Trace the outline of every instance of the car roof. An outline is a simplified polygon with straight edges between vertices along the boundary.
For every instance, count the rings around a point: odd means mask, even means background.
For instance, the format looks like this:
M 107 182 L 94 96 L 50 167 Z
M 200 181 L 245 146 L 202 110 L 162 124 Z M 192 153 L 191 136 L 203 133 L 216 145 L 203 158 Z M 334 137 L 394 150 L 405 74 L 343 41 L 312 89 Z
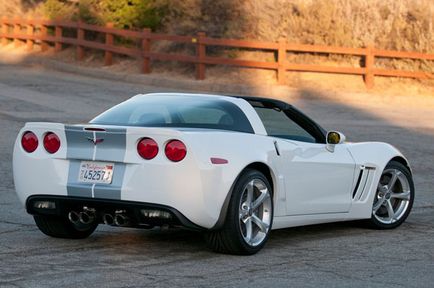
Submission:
M 262 121 L 254 110 L 254 107 L 265 108 L 269 108 L 281 110 L 288 116 L 289 111 L 291 111 L 291 119 L 305 129 L 308 129 L 314 133 L 317 140 L 325 143 L 326 130 L 305 114 L 292 105 L 280 100 L 270 98 L 235 95 L 222 95 L 199 93 L 172 93 L 174 92 L 166 93 L 158 93 L 140 94 L 133 97 L 152 96 L 173 96 L 196 97 L 202 97 L 212 99 L 222 99 L 236 104 L 243 110 L 250 122 L 256 134 L 268 135 Z
M 250 103 L 251 105 L 256 106 L 255 104 L 265 107 L 269 108 L 274 107 L 280 108 L 282 110 L 286 110 L 294 106 L 283 101 L 271 98 L 263 97 L 259 97 L 236 95 L 216 94 L 198 93 L 192 93 L 164 92 L 159 93 L 154 93 L 140 94 L 133 97 L 150 96 L 178 96 L 195 97 L 214 98 L 225 99 L 230 101 L 235 98 L 238 99 L 243 99 Z

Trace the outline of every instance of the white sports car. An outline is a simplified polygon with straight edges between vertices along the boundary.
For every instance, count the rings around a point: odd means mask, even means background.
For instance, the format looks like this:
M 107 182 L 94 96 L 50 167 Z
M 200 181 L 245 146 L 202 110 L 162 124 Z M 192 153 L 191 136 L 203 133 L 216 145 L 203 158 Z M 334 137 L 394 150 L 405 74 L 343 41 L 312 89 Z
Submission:
M 414 198 L 414 186 L 408 161 L 395 147 L 384 143 L 347 143 L 343 134 L 333 131 L 327 133 L 316 123 L 294 107 L 281 101 L 262 98 L 171 93 L 138 95 L 106 111 L 86 124 L 70 125 L 55 123 L 27 123 L 19 133 L 14 147 L 13 162 L 14 181 L 18 196 L 42 232 L 50 236 L 68 238 L 83 238 L 88 236 L 102 223 L 115 226 L 146 228 L 157 226 L 180 226 L 204 231 L 209 245 L 214 251 L 237 254 L 254 254 L 263 247 L 273 229 L 329 222 L 363 219 L 374 228 L 385 229 L 398 227 L 405 220 L 410 212 Z

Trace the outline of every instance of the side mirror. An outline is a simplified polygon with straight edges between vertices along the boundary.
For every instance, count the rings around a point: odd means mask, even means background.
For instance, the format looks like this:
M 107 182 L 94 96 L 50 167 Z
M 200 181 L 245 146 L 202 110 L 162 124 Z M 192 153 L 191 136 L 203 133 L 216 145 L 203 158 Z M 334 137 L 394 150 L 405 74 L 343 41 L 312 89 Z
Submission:
M 331 131 L 327 133 L 326 140 L 326 149 L 331 152 L 334 152 L 335 146 L 335 145 L 344 143 L 346 139 L 345 135 L 340 132 L 335 131 Z

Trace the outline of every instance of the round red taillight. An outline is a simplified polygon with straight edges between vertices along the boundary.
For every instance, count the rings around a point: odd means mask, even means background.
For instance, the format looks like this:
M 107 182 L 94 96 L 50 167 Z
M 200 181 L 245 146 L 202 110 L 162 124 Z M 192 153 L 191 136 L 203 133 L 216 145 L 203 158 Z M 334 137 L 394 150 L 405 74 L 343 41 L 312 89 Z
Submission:
M 21 142 L 23 148 L 26 152 L 31 153 L 35 151 L 37 149 L 38 145 L 38 139 L 36 135 L 32 132 L 30 131 L 28 131 L 24 133 L 22 137 Z
M 58 136 L 55 133 L 51 132 L 47 132 L 44 138 L 44 147 L 47 152 L 52 154 L 57 152 L 59 150 L 60 146 L 60 140 Z
M 149 138 L 143 138 L 138 142 L 137 147 L 138 154 L 143 158 L 147 160 L 153 159 L 158 153 L 159 149 L 158 150 L 158 145 L 153 139 Z
M 184 143 L 178 140 L 171 140 L 171 141 L 167 143 L 165 149 L 165 153 L 168 159 L 174 162 L 178 162 L 184 159 L 187 153 L 187 151 L 186 147 Z

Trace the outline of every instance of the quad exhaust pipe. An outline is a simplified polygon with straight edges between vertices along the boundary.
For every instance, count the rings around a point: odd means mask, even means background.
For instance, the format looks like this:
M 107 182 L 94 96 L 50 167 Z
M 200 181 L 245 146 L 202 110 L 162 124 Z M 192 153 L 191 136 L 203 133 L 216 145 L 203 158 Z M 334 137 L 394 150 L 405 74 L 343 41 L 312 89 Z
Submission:
M 115 215 L 114 220 L 115 225 L 120 226 L 128 226 L 130 222 L 129 219 L 129 217 L 124 214 L 119 213 Z
M 104 224 L 108 225 L 121 226 L 119 227 L 128 226 L 130 223 L 130 218 L 126 215 L 125 215 L 124 211 L 116 211 L 114 215 L 107 213 L 103 215 L 103 220 Z
M 91 209 L 86 207 L 84 207 L 82 211 L 76 211 L 72 210 L 68 213 L 68 217 L 69 221 L 75 225 L 88 225 L 96 221 L 97 219 L 96 213 L 95 209 Z M 131 222 L 129 217 L 126 215 L 126 211 L 122 210 L 117 210 L 114 214 L 106 213 L 102 215 L 102 219 L 105 225 L 118 226 L 122 227 L 129 226 Z
M 68 217 L 69 221 L 75 225 L 87 225 L 93 223 L 95 220 L 95 210 L 84 207 L 83 211 L 79 212 L 75 211 L 71 211 L 68 213 Z
M 95 219 L 95 213 L 93 212 L 84 211 L 79 213 L 79 219 L 81 223 L 86 225 L 92 223 Z
M 78 213 L 74 211 L 70 211 L 68 214 L 68 217 L 69 221 L 75 225 L 77 225 L 81 222 L 80 221 L 79 213 Z
M 110 214 L 106 213 L 108 214 L 104 214 L 103 216 L 103 220 L 104 224 L 109 225 L 113 225 L 114 223 L 114 217 Z

